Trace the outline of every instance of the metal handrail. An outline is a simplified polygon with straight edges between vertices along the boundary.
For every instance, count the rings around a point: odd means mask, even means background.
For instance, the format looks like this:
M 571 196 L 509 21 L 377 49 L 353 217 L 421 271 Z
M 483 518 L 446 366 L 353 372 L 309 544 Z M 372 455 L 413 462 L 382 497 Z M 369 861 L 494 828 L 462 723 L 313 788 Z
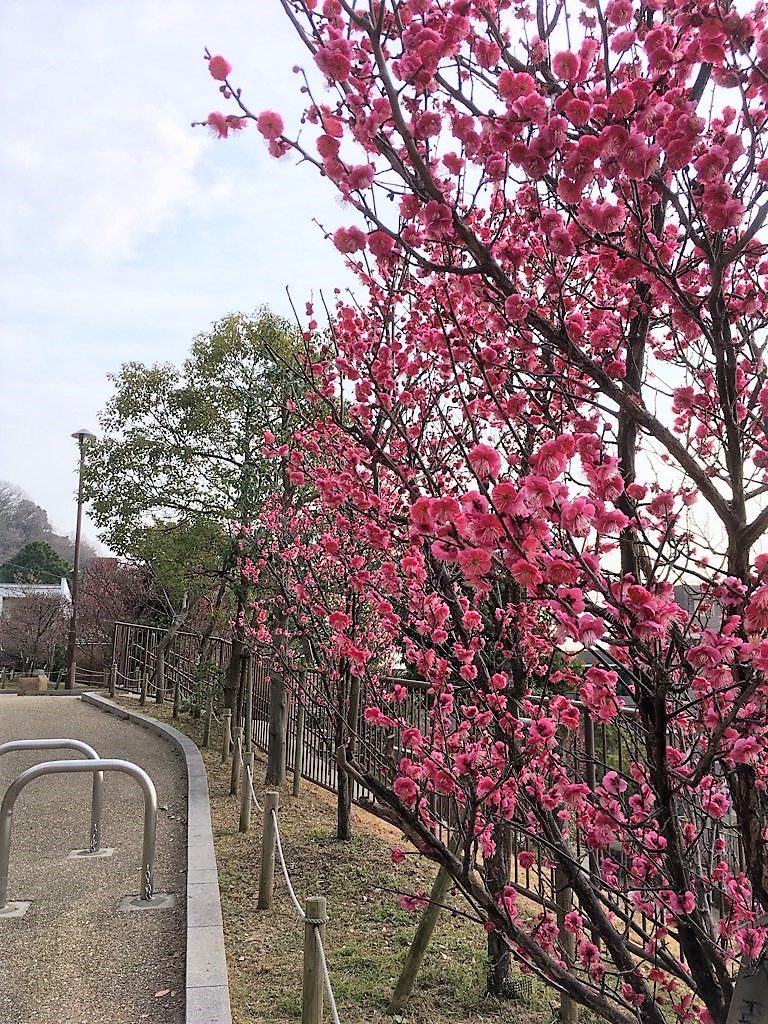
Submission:
M 89 759 L 98 760 L 100 756 L 93 747 L 82 741 L 66 738 L 52 738 L 11 741 L 0 744 L 0 755 L 21 750 L 71 749 L 79 752 Z M 101 844 L 101 825 L 103 808 L 104 776 L 101 770 L 94 774 L 92 789 L 91 820 L 90 834 L 87 848 L 90 853 L 99 852 Z
M 6 906 L 11 842 L 12 818 L 15 801 L 25 786 L 40 777 L 48 774 L 117 771 L 128 775 L 136 780 L 142 789 L 144 797 L 144 825 L 141 874 L 139 896 L 140 901 L 151 901 L 153 893 L 153 881 L 157 820 L 157 796 L 154 784 L 146 772 L 134 763 L 119 759 L 99 758 L 95 760 L 67 760 L 44 762 L 33 766 L 20 774 L 7 789 L 0 808 L 0 912 Z

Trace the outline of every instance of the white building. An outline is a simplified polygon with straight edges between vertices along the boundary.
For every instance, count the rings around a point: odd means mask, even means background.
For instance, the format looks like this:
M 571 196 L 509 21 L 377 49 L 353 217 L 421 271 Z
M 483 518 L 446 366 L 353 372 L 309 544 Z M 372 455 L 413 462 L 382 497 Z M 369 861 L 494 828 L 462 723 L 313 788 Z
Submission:
M 63 577 L 58 585 L 30 583 L 0 583 L 0 616 L 3 616 L 4 606 L 7 611 L 14 601 L 26 599 L 33 597 L 41 597 L 56 600 L 62 600 L 71 604 L 71 596 L 67 580 Z

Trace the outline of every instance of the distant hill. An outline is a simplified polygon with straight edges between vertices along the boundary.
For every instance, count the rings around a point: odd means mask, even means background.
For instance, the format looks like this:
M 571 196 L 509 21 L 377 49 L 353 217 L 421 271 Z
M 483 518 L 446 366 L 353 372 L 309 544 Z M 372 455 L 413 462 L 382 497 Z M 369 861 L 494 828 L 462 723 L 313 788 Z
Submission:
M 55 533 L 49 521 L 47 512 L 35 503 L 19 488 L 13 484 L 5 481 L 0 481 L 0 564 L 6 562 L 26 545 L 35 541 L 45 541 L 71 566 L 74 560 L 74 542 L 72 538 Z M 81 541 L 81 563 L 84 564 L 98 553 L 87 541 Z

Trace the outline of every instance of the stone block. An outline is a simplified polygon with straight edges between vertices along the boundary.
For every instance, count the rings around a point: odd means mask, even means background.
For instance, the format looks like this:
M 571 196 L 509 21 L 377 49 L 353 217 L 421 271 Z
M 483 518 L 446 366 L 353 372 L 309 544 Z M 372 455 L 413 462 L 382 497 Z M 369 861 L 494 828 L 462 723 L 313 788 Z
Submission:
M 203 928 L 186 928 L 186 989 L 210 986 L 227 985 L 226 968 L 226 957 L 224 953 L 224 937 L 220 924 Z
M 205 986 L 196 988 L 187 988 L 186 1011 L 186 1018 L 187 1024 L 231 1024 L 231 1012 L 227 986 Z
M 187 930 L 187 972 L 186 977 L 187 989 L 211 986 L 215 987 L 228 985 L 228 981 L 222 927 L 218 926 L 192 927 Z
M 187 927 L 192 928 L 212 926 L 217 925 L 222 928 L 222 916 L 218 884 L 190 884 L 187 888 Z
M 18 695 L 27 695 L 47 691 L 49 681 L 47 676 L 43 675 L 36 675 L 38 676 L 19 677 L 15 680 Z

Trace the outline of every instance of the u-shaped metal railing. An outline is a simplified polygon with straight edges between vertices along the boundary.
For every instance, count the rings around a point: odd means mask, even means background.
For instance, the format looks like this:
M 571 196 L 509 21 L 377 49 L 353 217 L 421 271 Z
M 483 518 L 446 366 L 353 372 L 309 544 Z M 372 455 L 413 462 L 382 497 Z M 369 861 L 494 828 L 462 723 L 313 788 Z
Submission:
M 99 759 L 100 756 L 93 747 L 82 741 L 68 738 L 56 738 L 9 741 L 0 745 L 0 755 L 17 751 L 59 749 L 71 749 L 79 752 L 89 759 Z M 90 834 L 87 848 L 90 853 L 99 852 L 101 844 L 101 825 L 103 809 L 104 777 L 102 771 L 94 772 L 92 791 L 91 818 Z
M 139 896 L 140 901 L 151 901 L 153 893 L 153 880 L 157 819 L 157 797 L 153 782 L 143 769 L 131 762 L 119 759 L 99 758 L 95 760 L 65 760 L 45 762 L 32 766 L 20 774 L 7 789 L 0 808 L 0 912 L 6 905 L 11 840 L 12 816 L 15 802 L 24 787 L 38 778 L 47 774 L 117 771 L 128 775 L 136 780 L 142 789 L 144 797 L 144 828 Z

